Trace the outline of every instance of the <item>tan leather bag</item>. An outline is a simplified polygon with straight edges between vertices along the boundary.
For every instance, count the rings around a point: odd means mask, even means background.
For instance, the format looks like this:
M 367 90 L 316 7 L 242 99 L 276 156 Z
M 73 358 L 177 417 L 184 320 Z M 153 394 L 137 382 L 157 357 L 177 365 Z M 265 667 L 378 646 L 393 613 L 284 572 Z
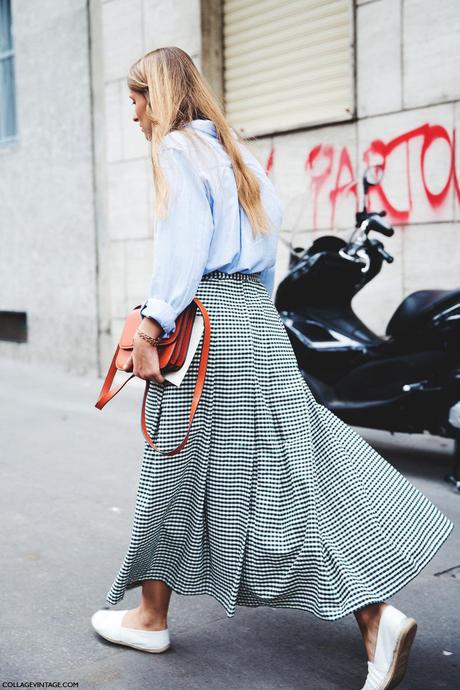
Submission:
M 188 427 L 186 435 L 180 444 L 173 451 L 161 451 L 152 440 L 146 428 L 145 412 L 146 402 L 150 381 L 146 379 L 141 415 L 141 426 L 145 439 L 150 445 L 161 453 L 168 455 L 173 455 L 179 452 L 187 442 L 195 412 L 200 399 L 205 379 L 210 343 L 210 322 L 209 315 L 201 300 L 195 297 L 192 301 L 177 317 L 175 331 L 167 338 L 157 345 L 159 359 L 160 371 L 164 373 L 177 370 L 184 364 L 190 340 L 197 306 L 200 310 L 204 321 L 204 329 L 200 363 L 191 406 Z M 117 370 L 122 370 L 133 351 L 133 340 L 135 332 L 142 320 L 140 313 L 141 305 L 137 305 L 130 313 L 127 318 L 97 401 L 94 407 L 101 409 L 111 400 L 134 375 L 134 373 L 116 388 L 110 389 Z

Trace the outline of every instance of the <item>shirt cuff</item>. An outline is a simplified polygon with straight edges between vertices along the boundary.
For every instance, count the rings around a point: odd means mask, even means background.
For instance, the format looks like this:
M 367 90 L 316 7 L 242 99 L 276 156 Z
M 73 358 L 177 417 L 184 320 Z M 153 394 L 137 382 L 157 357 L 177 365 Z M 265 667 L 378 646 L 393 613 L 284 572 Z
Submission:
M 165 332 L 159 336 L 162 338 L 168 338 L 175 330 L 175 313 L 171 306 L 166 302 L 157 298 L 147 298 L 141 306 L 140 311 L 140 315 L 143 317 L 149 317 L 155 319 Z

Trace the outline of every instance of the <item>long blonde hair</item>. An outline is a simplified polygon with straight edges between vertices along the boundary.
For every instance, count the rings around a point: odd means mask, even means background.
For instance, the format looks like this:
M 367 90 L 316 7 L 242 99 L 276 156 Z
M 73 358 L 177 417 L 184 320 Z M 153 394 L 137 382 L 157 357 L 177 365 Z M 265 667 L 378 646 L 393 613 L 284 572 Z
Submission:
M 201 75 L 190 56 L 182 49 L 174 46 L 158 48 L 148 52 L 134 63 L 128 71 L 127 83 L 129 88 L 144 95 L 147 102 L 145 113 L 151 124 L 151 159 L 155 190 L 155 211 L 158 218 L 166 216 L 169 193 L 167 182 L 160 166 L 158 149 L 163 137 L 173 130 L 181 130 L 188 136 L 195 136 L 186 125 L 193 119 L 209 119 L 214 123 L 219 140 L 230 157 L 235 178 L 239 202 L 246 213 L 252 227 L 253 233 L 270 234 L 272 229 L 269 219 L 262 204 L 259 181 L 256 175 L 245 163 L 238 146 L 245 141 L 227 122 L 218 101 L 206 79 Z

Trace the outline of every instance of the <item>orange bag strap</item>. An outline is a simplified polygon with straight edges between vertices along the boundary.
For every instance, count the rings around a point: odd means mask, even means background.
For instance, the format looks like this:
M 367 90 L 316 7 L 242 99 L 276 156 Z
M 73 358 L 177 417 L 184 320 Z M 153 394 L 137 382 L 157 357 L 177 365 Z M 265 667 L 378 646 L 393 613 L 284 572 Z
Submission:
M 124 382 L 114 389 L 109 389 L 117 372 L 118 371 L 115 364 L 119 350 L 119 346 L 118 344 L 107 374 L 100 392 L 99 397 L 95 405 L 95 408 L 102 409 L 108 401 L 114 397 L 129 380 L 134 377 L 134 373 L 124 381 Z
M 208 313 L 201 300 L 195 297 L 194 301 L 200 310 L 202 314 L 204 322 L 204 331 L 200 363 L 189 416 L 189 422 L 186 436 L 176 449 L 169 451 L 161 451 L 155 444 L 149 435 L 146 426 L 145 411 L 147 395 L 150 383 L 150 380 L 146 380 L 146 384 L 143 399 L 141 414 L 141 427 L 146 441 L 154 448 L 160 452 L 167 455 L 173 455 L 177 453 L 185 446 L 190 432 L 192 422 L 200 399 L 204 384 L 207 366 L 210 343 L 210 321 Z M 118 344 L 115 352 L 106 377 L 100 392 L 99 397 L 95 405 L 96 408 L 102 409 L 107 402 L 114 397 L 129 380 L 134 377 L 134 373 L 121 384 L 113 389 L 110 388 L 117 371 L 116 364 L 115 364 L 119 350 Z
M 158 448 L 149 435 L 146 426 L 145 412 L 146 402 L 150 381 L 146 381 L 141 414 L 141 425 L 144 436 L 149 445 L 166 455 L 173 455 L 179 452 L 185 445 L 188 439 L 195 412 L 199 402 L 204 384 L 210 344 L 210 322 L 208 313 L 202 302 L 197 298 L 193 298 L 202 314 L 204 321 L 204 334 L 200 359 L 200 364 L 196 381 L 189 417 L 189 422 L 186 435 L 180 444 L 173 451 L 162 451 Z

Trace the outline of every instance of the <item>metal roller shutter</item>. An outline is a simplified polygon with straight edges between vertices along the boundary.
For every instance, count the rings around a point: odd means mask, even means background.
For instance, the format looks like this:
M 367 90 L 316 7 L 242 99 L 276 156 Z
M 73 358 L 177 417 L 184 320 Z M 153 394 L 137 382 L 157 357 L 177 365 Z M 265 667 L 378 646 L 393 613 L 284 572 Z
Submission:
M 223 0 L 224 82 L 226 115 L 231 125 L 245 135 L 251 136 L 309 125 L 348 119 L 352 117 L 354 112 L 353 55 L 353 0 Z

